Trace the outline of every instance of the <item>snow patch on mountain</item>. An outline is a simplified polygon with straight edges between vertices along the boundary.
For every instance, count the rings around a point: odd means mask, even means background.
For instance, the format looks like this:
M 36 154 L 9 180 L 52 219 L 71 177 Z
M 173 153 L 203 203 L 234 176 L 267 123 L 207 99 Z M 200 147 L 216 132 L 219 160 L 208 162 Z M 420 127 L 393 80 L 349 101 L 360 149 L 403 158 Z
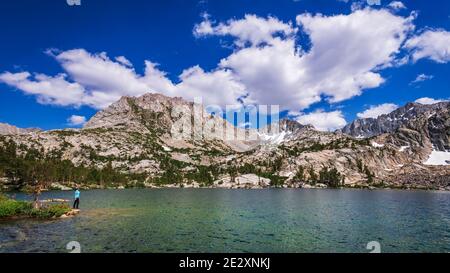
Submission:
M 282 132 L 275 134 L 269 134 L 259 133 L 259 136 L 263 143 L 267 144 L 278 145 L 279 145 L 284 142 L 291 133 L 290 132 L 282 131 Z
M 385 145 L 381 144 L 375 142 L 371 142 L 372 147 L 376 148 L 380 148 L 385 147 L 383 146 Z
M 425 165 L 431 165 L 438 166 L 442 165 L 446 166 L 450 165 L 450 152 L 445 151 L 439 151 L 433 150 L 428 159 L 424 164 Z

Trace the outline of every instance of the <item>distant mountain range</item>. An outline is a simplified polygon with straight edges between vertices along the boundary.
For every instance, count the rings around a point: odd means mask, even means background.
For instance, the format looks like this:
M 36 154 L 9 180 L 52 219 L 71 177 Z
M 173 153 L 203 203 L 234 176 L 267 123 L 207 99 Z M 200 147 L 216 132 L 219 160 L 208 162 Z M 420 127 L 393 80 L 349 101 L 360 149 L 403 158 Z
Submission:
M 431 105 L 425 105 L 418 103 L 410 103 L 388 114 L 382 115 L 375 119 L 374 118 L 358 119 L 344 127 L 341 131 L 346 134 L 359 138 L 368 138 L 387 133 L 391 133 L 394 132 L 403 126 L 408 126 L 411 120 L 414 122 L 417 118 L 425 116 L 430 119 L 430 126 L 429 131 L 432 135 L 435 130 L 432 128 L 442 128 L 437 131 L 438 135 L 431 137 L 433 145 L 439 150 L 442 151 L 450 150 L 448 143 L 448 139 L 445 141 L 446 134 L 444 128 L 448 126 L 448 118 L 439 116 L 440 114 L 448 112 L 449 102 L 443 102 Z M 445 134 L 439 135 L 441 131 Z
M 60 160 L 68 160 L 75 166 L 88 166 L 99 170 L 109 168 L 122 174 L 140 174 L 143 179 L 139 183 L 148 187 L 175 184 L 186 187 L 196 187 L 201 186 L 235 188 L 254 188 L 270 186 L 297 187 L 320 187 L 329 186 L 443 189 L 450 190 L 450 103 L 446 102 L 430 105 L 411 103 L 377 119 L 360 119 L 335 132 L 319 132 L 310 125 L 303 125 L 291 120 L 282 120 L 276 133 L 237 128 L 220 117 L 209 114 L 202 108 L 195 110 L 199 106 L 179 98 L 172 98 L 157 94 L 147 94 L 140 97 L 124 97 L 104 110 L 99 112 L 81 129 L 42 131 L 21 129 L 8 125 L 0 125 L 0 147 L 12 142 L 17 143 L 18 154 L 27 154 L 30 150 L 41 151 L 43 157 L 56 154 Z M 19 179 L 2 179 L 5 186 L 18 184 Z M 138 181 L 126 181 L 126 186 L 132 186 Z M 233 139 L 237 135 L 246 135 L 246 139 Z M 184 118 L 182 111 L 195 114 Z M 76 181 L 52 181 L 69 184 Z M 198 125 L 191 130 L 193 123 Z M 178 113 L 174 108 L 183 110 Z
M 40 129 L 34 128 L 22 129 L 15 126 L 3 123 L 0 123 L 0 135 L 8 135 L 27 134 L 32 132 L 36 132 L 40 131 Z

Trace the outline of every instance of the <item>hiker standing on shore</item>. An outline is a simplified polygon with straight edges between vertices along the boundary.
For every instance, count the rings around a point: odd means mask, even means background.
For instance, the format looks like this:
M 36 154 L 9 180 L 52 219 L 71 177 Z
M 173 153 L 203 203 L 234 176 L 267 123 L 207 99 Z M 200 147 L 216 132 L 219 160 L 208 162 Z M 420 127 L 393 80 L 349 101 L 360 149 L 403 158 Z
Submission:
M 77 188 L 75 192 L 75 200 L 73 205 L 73 209 L 79 209 L 80 197 L 80 192 L 78 188 Z

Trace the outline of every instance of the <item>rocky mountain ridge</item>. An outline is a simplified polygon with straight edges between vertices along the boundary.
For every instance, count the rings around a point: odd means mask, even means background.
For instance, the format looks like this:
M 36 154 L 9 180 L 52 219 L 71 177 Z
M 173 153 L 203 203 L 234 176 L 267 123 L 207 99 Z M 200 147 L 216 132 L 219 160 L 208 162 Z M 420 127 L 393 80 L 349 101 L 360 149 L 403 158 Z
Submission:
M 382 115 L 377 118 L 371 118 L 357 119 L 340 130 L 342 132 L 357 138 L 368 138 L 387 133 L 393 133 L 401 127 L 407 125 L 410 121 L 415 119 L 420 116 L 426 116 L 430 117 L 449 109 L 450 107 L 450 102 L 440 102 L 432 105 L 428 105 L 417 103 L 409 103 L 388 114 Z M 442 140 L 437 139 L 433 142 L 439 150 L 444 150 Z
M 303 125 L 291 120 L 279 121 L 279 132 L 260 132 L 250 129 L 239 129 L 220 117 L 207 113 L 202 106 L 176 98 L 171 98 L 158 94 L 147 94 L 138 98 L 124 97 L 104 110 L 99 112 L 80 130 L 58 130 L 42 132 L 15 133 L 14 130 L 0 138 L 0 148 L 14 144 L 18 156 L 26 159 L 28 154 L 39 154 L 39 158 L 52 158 L 53 165 L 58 165 L 57 160 L 71 164 L 72 168 L 90 168 L 88 173 L 95 173 L 99 170 L 109 170 L 117 172 L 117 180 L 124 179 L 123 174 L 129 181 L 125 185 L 165 186 L 172 184 L 188 187 L 199 186 L 236 188 L 278 186 L 290 187 L 325 186 L 389 187 L 435 189 L 450 189 L 450 168 L 445 159 L 432 160 L 433 153 L 449 151 L 450 120 L 449 103 L 444 103 L 428 106 L 409 104 L 389 114 L 373 120 L 356 121 L 339 132 L 319 132 L 309 125 Z M 64 184 L 64 180 L 90 180 L 89 175 L 80 176 L 75 172 L 65 178 L 48 178 L 54 182 Z M 0 169 L 0 174 L 12 172 Z M 102 175 L 94 177 L 103 182 Z
M 38 132 L 42 130 L 35 128 L 29 128 L 25 129 L 19 128 L 15 126 L 8 124 L 4 123 L 0 123 L 0 135 L 12 135 L 27 134 L 33 132 Z

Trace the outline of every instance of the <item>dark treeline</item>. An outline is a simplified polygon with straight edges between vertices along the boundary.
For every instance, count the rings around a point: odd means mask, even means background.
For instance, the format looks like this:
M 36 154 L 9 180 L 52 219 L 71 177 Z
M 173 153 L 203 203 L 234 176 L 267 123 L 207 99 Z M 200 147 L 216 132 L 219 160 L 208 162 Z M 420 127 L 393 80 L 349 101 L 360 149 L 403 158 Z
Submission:
M 307 170 L 304 166 L 299 166 L 297 170 L 296 174 L 294 178 L 297 181 L 303 182 L 307 182 L 312 185 L 319 183 L 327 185 L 328 187 L 335 188 L 343 186 L 345 178 L 336 168 L 329 169 L 328 167 L 323 167 L 319 172 L 318 176 L 315 171 L 312 167 Z
M 70 160 L 62 160 L 60 154 L 50 154 L 44 155 L 44 151 L 20 146 L 19 148 L 16 143 L 12 141 L 5 141 L 4 138 L 0 147 L 0 177 L 6 177 L 15 184 L 24 186 L 37 181 L 40 183 L 64 182 L 73 182 L 83 184 L 92 184 L 105 185 L 119 183 L 123 183 L 139 178 L 114 171 L 111 162 L 107 163 L 106 167 L 102 169 L 92 167 L 80 166 L 75 166 Z

